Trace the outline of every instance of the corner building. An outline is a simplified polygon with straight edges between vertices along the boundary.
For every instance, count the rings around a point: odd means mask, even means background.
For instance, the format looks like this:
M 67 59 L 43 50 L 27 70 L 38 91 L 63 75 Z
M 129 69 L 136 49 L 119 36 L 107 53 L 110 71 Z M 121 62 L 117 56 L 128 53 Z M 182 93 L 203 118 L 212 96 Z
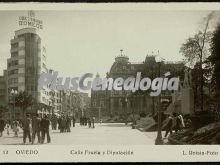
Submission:
M 22 91 L 26 91 L 30 95 L 32 95 L 33 101 L 34 103 L 39 105 L 37 109 L 41 109 L 42 112 L 39 112 L 36 108 L 29 113 L 51 113 L 45 109 L 50 109 L 49 107 L 50 103 L 49 98 L 49 92 L 47 88 L 39 92 L 38 89 L 38 78 L 42 72 L 48 72 L 48 69 L 46 67 L 46 54 L 45 56 L 46 50 L 42 45 L 42 41 L 35 28 L 24 28 L 19 30 L 15 31 L 15 35 L 11 42 L 11 57 L 7 61 L 7 68 L 8 76 L 7 87 L 8 99 L 10 99 L 10 92 L 12 89 L 18 91 L 18 92 Z M 21 118 L 21 113 L 19 110 L 15 110 L 16 118 Z

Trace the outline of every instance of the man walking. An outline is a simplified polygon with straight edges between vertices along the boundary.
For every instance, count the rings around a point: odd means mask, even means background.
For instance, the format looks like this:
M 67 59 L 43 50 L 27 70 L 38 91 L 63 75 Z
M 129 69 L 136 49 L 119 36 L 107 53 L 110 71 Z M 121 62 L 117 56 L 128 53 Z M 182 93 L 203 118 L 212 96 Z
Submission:
M 95 128 L 95 124 L 94 126 L 95 121 L 95 117 L 92 117 L 92 128 Z
M 5 126 L 5 121 L 2 119 L 0 119 L 0 138 L 3 134 L 3 133 Z
M 172 116 L 170 115 L 167 120 L 168 120 L 166 125 L 165 128 L 166 132 L 164 137 L 166 138 L 168 134 L 168 133 L 172 134 L 172 130 L 173 120 Z
M 47 142 L 50 143 L 51 142 L 50 133 L 49 135 L 49 130 L 50 122 L 47 115 L 45 115 L 45 116 L 41 121 L 40 123 L 41 127 L 42 136 L 41 143 L 43 144 L 44 143 L 45 135 L 46 133 L 47 137 Z
M 31 121 L 30 116 L 28 113 L 24 119 L 23 124 L 23 142 L 25 145 L 27 136 L 29 140 L 29 143 L 31 143 L 31 136 L 30 132 L 31 128 Z
M 71 120 L 69 116 L 67 116 L 66 122 L 67 132 L 71 132 L 70 128 L 71 126 Z
M 57 126 L 57 119 L 56 115 L 53 114 L 51 119 L 52 129 L 52 130 L 56 130 Z
M 41 127 L 40 126 L 41 120 L 39 116 L 39 114 L 35 114 L 33 119 L 32 122 L 32 144 L 34 144 L 36 133 L 38 138 L 38 143 L 40 143 L 40 137 L 41 139 L 40 134 L 40 129 Z
M 72 119 L 73 127 L 75 127 L 75 119 L 74 115 Z
M 91 120 L 92 119 L 88 118 L 88 125 L 90 129 L 91 127 Z

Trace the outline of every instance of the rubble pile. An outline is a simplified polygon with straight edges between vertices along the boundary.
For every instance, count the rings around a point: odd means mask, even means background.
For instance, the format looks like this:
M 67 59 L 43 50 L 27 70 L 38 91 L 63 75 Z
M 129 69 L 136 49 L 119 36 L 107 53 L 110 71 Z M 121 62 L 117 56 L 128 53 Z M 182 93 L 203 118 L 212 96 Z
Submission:
M 220 144 L 220 122 L 214 122 L 216 123 L 212 123 L 197 129 L 191 128 L 185 129 L 176 133 L 171 134 L 168 139 L 171 144 L 189 144 L 187 145 L 194 144 Z

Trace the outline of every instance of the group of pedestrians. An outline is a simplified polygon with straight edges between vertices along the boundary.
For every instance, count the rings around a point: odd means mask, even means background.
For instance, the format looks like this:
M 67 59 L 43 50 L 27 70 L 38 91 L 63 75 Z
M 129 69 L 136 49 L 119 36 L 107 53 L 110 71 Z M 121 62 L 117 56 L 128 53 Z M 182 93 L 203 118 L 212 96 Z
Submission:
M 5 121 L 2 119 L 0 119 L 0 138 L 3 134 L 3 133 L 5 126 Z
M 57 130 L 58 121 L 58 117 L 57 116 L 53 114 L 51 118 L 51 124 L 52 130 Z
M 70 116 L 66 115 L 67 116 L 62 115 L 62 116 L 58 118 L 58 128 L 60 131 L 60 133 L 69 132 L 71 132 L 71 128 L 70 130 L 71 126 L 71 120 Z M 74 125 L 75 127 L 75 122 Z
M 50 135 L 49 131 L 50 121 L 47 115 L 43 115 L 45 116 L 41 119 L 38 114 L 34 114 L 33 119 L 31 119 L 29 114 L 28 113 L 24 119 L 23 124 L 23 141 L 24 145 L 26 143 L 26 139 L 28 138 L 30 143 L 34 144 L 35 140 L 35 137 L 37 134 L 38 142 L 39 143 L 43 144 L 45 139 L 45 134 L 47 137 L 47 142 L 50 143 L 51 141 Z
M 164 137 L 166 138 L 168 134 L 168 133 L 172 134 L 174 129 L 175 132 L 181 131 L 180 130 L 185 127 L 185 123 L 183 118 L 181 114 L 178 114 L 174 112 L 174 113 L 171 114 L 173 115 L 168 116 L 167 121 L 165 125 L 165 135 Z
M 7 135 L 11 134 L 10 133 L 10 129 L 12 129 L 14 133 L 14 136 L 17 137 L 18 137 L 19 127 L 21 128 L 22 126 L 21 122 L 20 122 L 17 120 L 11 121 L 13 122 L 7 121 L 3 120 L 5 119 L 0 119 L 0 138 L 3 134 L 3 132 L 6 128 Z
M 87 126 L 87 124 L 89 128 L 95 128 L 95 117 L 90 117 L 92 118 L 88 117 L 80 117 L 80 125 L 83 126 Z
M 8 136 L 10 132 L 10 128 L 13 130 L 15 138 L 16 137 L 18 137 L 18 133 L 20 129 L 23 129 L 23 142 L 25 145 L 27 137 L 29 141 L 29 143 L 30 143 L 34 144 L 36 135 L 38 139 L 38 143 L 44 144 L 45 136 L 47 136 L 47 142 L 50 143 L 51 141 L 51 139 L 49 131 L 50 121 L 47 115 L 43 115 L 45 116 L 41 119 L 39 116 L 39 114 L 34 114 L 32 119 L 28 113 L 24 118 L 23 121 L 14 120 L 13 122 L 9 122 L 9 121 L 6 122 L 2 119 L 0 119 L 0 138 L 3 134 L 3 130 L 4 132 L 5 128 Z

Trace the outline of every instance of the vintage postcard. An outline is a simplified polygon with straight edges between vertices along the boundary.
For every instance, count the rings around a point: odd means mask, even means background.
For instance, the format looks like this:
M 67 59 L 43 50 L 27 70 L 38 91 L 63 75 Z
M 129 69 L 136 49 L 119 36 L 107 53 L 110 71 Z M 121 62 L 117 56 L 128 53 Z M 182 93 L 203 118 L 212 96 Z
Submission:
M 220 3 L 214 3 L 101 3 L 97 4 L 77 3 L 73 4 L 63 3 L 0 3 L 0 132 L 0 162 L 164 162 L 185 161 L 189 162 L 212 161 L 220 161 L 220 23 Z

